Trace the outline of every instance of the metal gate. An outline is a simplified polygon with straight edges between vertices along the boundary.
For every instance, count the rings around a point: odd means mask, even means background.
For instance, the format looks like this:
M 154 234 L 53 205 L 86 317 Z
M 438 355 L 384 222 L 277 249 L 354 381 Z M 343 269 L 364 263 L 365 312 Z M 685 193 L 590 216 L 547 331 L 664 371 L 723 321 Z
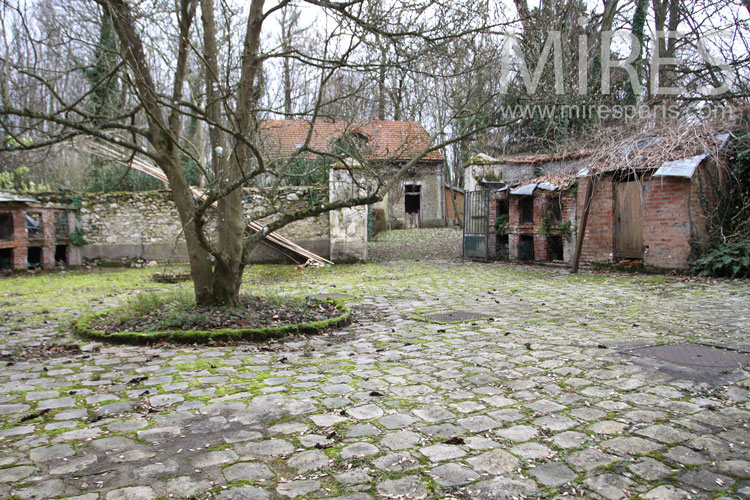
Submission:
M 464 209 L 463 252 L 463 258 L 488 260 L 489 254 L 488 241 L 489 243 L 489 190 L 483 190 L 479 191 L 465 192 Z

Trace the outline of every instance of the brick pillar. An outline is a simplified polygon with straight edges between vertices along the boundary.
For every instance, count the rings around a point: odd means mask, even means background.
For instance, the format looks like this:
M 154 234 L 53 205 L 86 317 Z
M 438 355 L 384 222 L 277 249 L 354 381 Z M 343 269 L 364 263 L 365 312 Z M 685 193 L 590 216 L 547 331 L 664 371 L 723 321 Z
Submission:
M 518 232 L 514 232 L 509 234 L 509 260 L 518 260 L 519 256 L 518 254 L 518 250 L 520 238 Z
M 41 212 L 42 216 L 43 243 L 42 250 L 42 269 L 54 269 L 55 265 L 55 248 L 56 244 L 54 220 L 54 212 L 51 210 L 44 210 Z
M 489 195 L 488 220 L 489 225 L 488 238 L 488 257 L 492 259 L 497 257 L 497 234 L 494 223 L 497 216 L 497 198 L 495 190 L 490 190 Z
M 12 249 L 12 268 L 16 270 L 23 270 L 27 269 L 27 248 L 28 240 L 26 226 L 25 210 L 20 208 L 12 211 L 13 225 L 13 234 L 12 238 L 18 245 Z

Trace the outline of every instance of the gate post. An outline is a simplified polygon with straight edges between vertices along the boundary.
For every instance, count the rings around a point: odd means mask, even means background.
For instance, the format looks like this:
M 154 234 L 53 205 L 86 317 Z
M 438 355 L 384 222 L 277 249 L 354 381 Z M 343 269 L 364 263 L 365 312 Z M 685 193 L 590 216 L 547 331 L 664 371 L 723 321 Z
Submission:
M 339 209 L 329 212 L 330 252 L 330 258 L 334 261 L 367 260 L 367 205 Z M 356 197 L 362 197 L 368 195 L 363 187 L 364 182 L 355 183 L 351 173 L 353 169 L 339 162 L 333 165 L 330 171 L 329 182 L 329 203 Z M 347 163 L 352 163 L 352 167 L 357 167 L 354 160 L 346 159 Z

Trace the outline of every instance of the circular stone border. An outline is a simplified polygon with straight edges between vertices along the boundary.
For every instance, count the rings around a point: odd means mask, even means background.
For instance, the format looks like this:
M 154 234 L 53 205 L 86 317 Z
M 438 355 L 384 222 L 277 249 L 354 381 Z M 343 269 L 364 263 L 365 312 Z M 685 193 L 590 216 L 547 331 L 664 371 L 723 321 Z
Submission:
M 352 323 L 351 309 L 339 300 L 329 299 L 325 301 L 334 304 L 343 314 L 337 317 L 310 323 L 302 323 L 272 327 L 239 329 L 197 330 L 185 330 L 146 332 L 117 332 L 109 334 L 101 330 L 94 329 L 91 325 L 92 321 L 109 314 L 119 308 L 112 308 L 81 317 L 73 322 L 73 330 L 76 335 L 88 339 L 117 344 L 133 344 L 138 345 L 151 344 L 162 341 L 184 344 L 204 343 L 220 341 L 227 342 L 247 341 L 252 342 L 284 337 L 288 335 L 305 333 L 316 334 L 326 330 L 346 326 Z

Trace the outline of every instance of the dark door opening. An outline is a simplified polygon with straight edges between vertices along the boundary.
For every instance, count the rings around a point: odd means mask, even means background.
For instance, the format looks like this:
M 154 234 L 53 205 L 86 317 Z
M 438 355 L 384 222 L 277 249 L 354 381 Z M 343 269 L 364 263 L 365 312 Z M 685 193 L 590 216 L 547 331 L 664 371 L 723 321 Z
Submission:
M 552 235 L 547 238 L 548 254 L 548 260 L 553 261 L 559 261 L 563 260 L 563 241 L 562 236 L 556 235 Z
M 421 185 L 408 184 L 404 186 L 405 188 L 405 203 L 404 207 L 405 215 L 405 219 L 407 227 L 420 227 L 421 221 Z
M 0 249 L 0 269 L 12 269 L 12 263 L 13 253 L 12 249 Z
M 5 212 L 0 214 L 0 240 L 11 240 L 13 237 L 13 213 Z
M 519 249 L 518 256 L 519 260 L 528 261 L 534 261 L 534 235 L 521 235 L 519 242 Z
M 28 247 L 27 252 L 27 264 L 29 268 L 36 268 L 41 267 L 42 263 L 42 247 Z
M 64 267 L 67 266 L 68 261 L 67 260 L 67 255 L 68 245 L 56 245 L 55 250 L 55 261 L 56 265 Z
M 419 213 L 421 205 L 421 185 L 405 185 L 405 213 Z
M 519 222 L 521 224 L 534 224 L 533 208 L 533 204 L 534 200 L 532 196 L 523 196 L 518 200 Z

